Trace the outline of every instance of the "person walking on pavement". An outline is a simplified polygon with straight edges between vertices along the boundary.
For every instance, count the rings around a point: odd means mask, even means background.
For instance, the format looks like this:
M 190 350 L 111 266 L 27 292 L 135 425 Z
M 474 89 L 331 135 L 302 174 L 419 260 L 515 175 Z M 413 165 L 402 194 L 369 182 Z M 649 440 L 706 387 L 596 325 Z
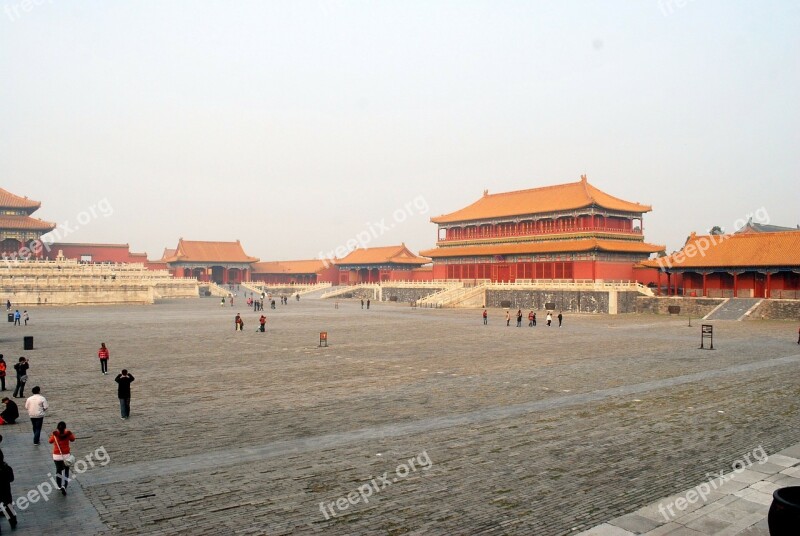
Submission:
M 557 317 L 558 321 L 558 326 L 561 327 L 562 327 L 562 323 L 563 317 L 562 311 L 561 313 L 560 311 Z
M 108 375 L 108 369 L 109 351 L 107 348 L 105 343 L 103 342 L 98 352 L 98 357 L 100 361 L 101 367 L 101 374 Z
M 20 325 L 21 313 L 16 309 L 13 317 L 14 319 L 14 326 Z
M 262 314 L 260 317 L 259 321 L 260 325 L 260 328 L 259 328 L 261 332 L 265 332 L 265 327 L 267 319 L 266 319 L 265 315 Z
M 366 307 L 368 311 L 370 308 L 370 299 L 367 299 L 366 303 Z
M 27 325 L 29 319 L 29 315 L 26 309 L 25 311 L 24 309 L 23 314 L 24 325 L 28 326 Z
M 518 309 L 517 316 L 516 315 L 517 321 L 516 327 L 521 327 L 523 315 L 521 309 Z
M 552 314 L 549 312 L 548 311 L 546 318 L 546 322 L 548 327 L 551 326 L 552 318 Z
M 529 327 L 532 327 L 533 325 L 533 320 L 534 314 L 532 310 L 528 313 Z
M 0 386 L 2 391 L 6 390 L 5 382 L 7 369 L 7 365 L 3 358 L 3 354 L 0 354 Z
M 16 398 L 24 398 L 24 391 L 25 385 L 28 379 L 27 372 L 30 366 L 28 360 L 24 357 L 20 357 L 18 362 L 14 366 L 16 373 L 16 380 L 17 380 L 14 392 L 12 396 Z
M 532 321 L 532 326 L 535 327 L 536 327 L 537 323 L 536 313 L 534 311 Z
M 507 327 L 510 326 L 510 312 L 508 309 L 506 312 L 506 317 Z
M 364 301 L 365 300 L 361 299 L 361 309 L 364 309 Z
M 70 455 L 70 442 L 74 442 L 76 438 L 72 432 L 68 430 L 64 421 L 60 421 L 57 426 L 57 429 L 52 432 L 48 440 L 49 443 L 54 444 L 52 456 L 56 467 L 56 481 L 63 496 L 67 494 L 67 487 L 69 480 L 69 466 L 64 462 Z
M 39 445 L 40 435 L 45 415 L 48 408 L 47 400 L 40 393 L 40 387 L 35 385 L 32 389 L 33 395 L 27 399 L 25 405 L 32 423 L 33 433 L 33 445 Z
M 12 529 L 17 526 L 17 520 L 15 512 L 11 506 L 13 503 L 13 498 L 11 492 L 11 484 L 14 480 L 14 476 L 13 469 L 5 462 L 3 453 L 0 450 L 0 512 L 2 516 L 7 518 Z
M 12 305 L 10 301 L 11 300 L 7 300 L 6 307 L 7 307 L 7 311 L 10 311 L 12 306 Z
M 131 392 L 130 385 L 134 380 L 133 375 L 129 374 L 127 370 L 123 369 L 119 375 L 114 379 L 118 384 L 118 397 L 120 402 L 121 418 L 125 420 L 129 418 L 130 410 L 130 404 Z
M 484 309 L 482 315 L 483 321 L 483 325 L 487 325 L 488 323 L 488 313 L 486 309 Z

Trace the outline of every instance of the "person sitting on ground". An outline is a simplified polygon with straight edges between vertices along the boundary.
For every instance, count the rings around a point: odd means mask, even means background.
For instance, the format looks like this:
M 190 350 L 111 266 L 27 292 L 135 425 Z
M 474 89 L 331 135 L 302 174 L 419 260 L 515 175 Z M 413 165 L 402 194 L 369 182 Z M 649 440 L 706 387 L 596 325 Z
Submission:
M 7 397 L 2 398 L 2 402 L 5 406 L 0 415 L 0 425 L 15 424 L 16 419 L 19 418 L 19 412 L 18 407 L 15 402 L 11 400 Z

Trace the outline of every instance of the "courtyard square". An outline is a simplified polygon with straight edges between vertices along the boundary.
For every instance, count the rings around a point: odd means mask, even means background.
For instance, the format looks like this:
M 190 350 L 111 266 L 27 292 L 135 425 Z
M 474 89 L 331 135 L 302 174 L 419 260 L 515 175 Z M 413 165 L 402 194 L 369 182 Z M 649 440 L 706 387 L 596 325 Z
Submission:
M 414 309 L 405 304 L 373 303 L 368 311 L 356 301 L 299 300 L 263 312 L 268 318 L 266 334 L 257 332 L 258 316 L 238 297 L 233 308 L 213 298 L 161 302 L 153 306 L 33 308 L 28 327 L 3 326 L 0 348 L 10 366 L 23 354 L 32 361 L 25 396 L 38 384 L 51 405 L 44 432 L 63 419 L 78 438 L 73 449 L 79 459 L 103 447 L 111 461 L 79 475 L 68 496 L 36 502 L 20 513 L 19 535 L 37 534 L 63 516 L 72 533 L 188 534 L 502 534 L 565 535 L 583 531 L 697 484 L 759 446 L 769 455 L 800 441 L 797 324 L 778 321 L 714 321 L 714 351 L 700 351 L 700 320 L 654 315 L 565 315 L 563 328 L 545 326 L 543 311 L 537 311 L 538 327 L 518 327 L 505 325 L 505 311 L 491 308 L 487 327 L 477 309 Z M 53 472 L 48 446 L 32 447 L 30 425 L 20 399 L 21 424 L 0 428 L 6 460 L 15 470 L 14 497 L 25 493 Z M 114 378 L 125 367 L 133 374 L 131 419 L 121 421 Z M 109 376 L 102 375 L 96 354 L 102 341 L 110 349 Z M 34 335 L 35 350 L 22 352 L 22 335 Z M 243 313 L 244 332 L 234 332 L 234 314 Z M 320 331 L 327 331 L 329 347 L 318 347 Z M 13 369 L 6 387 L 13 390 Z

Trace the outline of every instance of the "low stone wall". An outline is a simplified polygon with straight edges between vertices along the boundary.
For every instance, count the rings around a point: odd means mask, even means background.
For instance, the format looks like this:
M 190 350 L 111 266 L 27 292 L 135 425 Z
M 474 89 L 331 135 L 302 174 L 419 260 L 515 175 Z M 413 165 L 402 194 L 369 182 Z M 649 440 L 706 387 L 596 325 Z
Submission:
M 445 287 L 435 288 L 416 288 L 396 287 L 382 286 L 382 297 L 383 301 L 391 301 L 391 297 L 396 296 L 398 302 L 409 303 L 417 301 L 443 289 Z
M 696 317 L 702 317 L 708 314 L 715 308 L 725 301 L 721 298 L 703 298 L 681 297 L 654 297 L 640 296 L 636 298 L 635 312 L 639 313 L 662 314 L 669 314 L 668 306 L 680 306 L 680 315 L 690 315 Z
M 268 286 L 264 287 L 267 293 L 271 294 L 274 296 L 286 295 L 287 296 L 293 296 L 298 290 L 302 290 L 304 287 L 300 286 L 296 287 L 288 286 L 278 286 L 272 287 Z M 252 291 L 247 290 L 248 293 Z M 225 285 L 222 286 L 226 287 Z
M 632 291 L 619 291 L 617 294 L 617 312 L 621 314 L 626 313 L 637 313 L 637 299 L 643 295 L 638 292 Z
M 155 299 L 191 298 L 195 298 L 199 297 L 199 288 L 198 284 L 191 284 L 175 282 L 168 280 L 161 282 L 155 284 L 154 291 Z
M 749 320 L 768 319 L 774 319 L 800 321 L 800 300 L 776 299 L 768 299 L 763 301 L 752 313 L 748 318 Z
M 153 287 L 149 285 L 116 285 L 112 286 L 104 285 L 97 286 L 91 285 L 76 286 L 42 289 L 24 289 L 0 288 L 0 296 L 10 301 L 15 309 L 24 306 L 44 306 L 48 305 L 57 306 L 80 305 L 127 304 L 154 304 L 154 296 Z
M 587 313 L 609 313 L 609 293 L 605 291 L 557 291 L 535 290 L 486 290 L 486 306 L 491 307 L 502 307 L 502 301 L 511 301 L 511 308 L 536 311 L 545 309 L 546 303 L 554 303 L 556 311 L 563 311 Z

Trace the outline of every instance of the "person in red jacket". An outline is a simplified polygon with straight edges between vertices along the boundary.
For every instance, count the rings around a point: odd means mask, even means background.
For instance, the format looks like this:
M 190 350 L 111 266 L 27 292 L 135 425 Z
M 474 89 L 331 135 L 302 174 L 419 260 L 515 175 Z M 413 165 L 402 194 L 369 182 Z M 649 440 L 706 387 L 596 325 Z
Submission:
M 108 372 L 108 366 L 109 352 L 105 344 L 106 343 L 101 343 L 101 347 L 98 351 L 98 356 L 100 360 L 101 368 L 101 373 L 107 376 Z
M 56 468 L 57 475 L 56 482 L 60 482 L 59 488 L 63 496 L 67 494 L 66 490 L 69 480 L 69 467 L 63 462 L 70 455 L 70 442 L 74 442 L 76 438 L 72 432 L 66 429 L 66 423 L 62 421 L 58 423 L 57 428 L 50 436 L 48 442 L 54 444 L 53 451 L 53 458 Z

